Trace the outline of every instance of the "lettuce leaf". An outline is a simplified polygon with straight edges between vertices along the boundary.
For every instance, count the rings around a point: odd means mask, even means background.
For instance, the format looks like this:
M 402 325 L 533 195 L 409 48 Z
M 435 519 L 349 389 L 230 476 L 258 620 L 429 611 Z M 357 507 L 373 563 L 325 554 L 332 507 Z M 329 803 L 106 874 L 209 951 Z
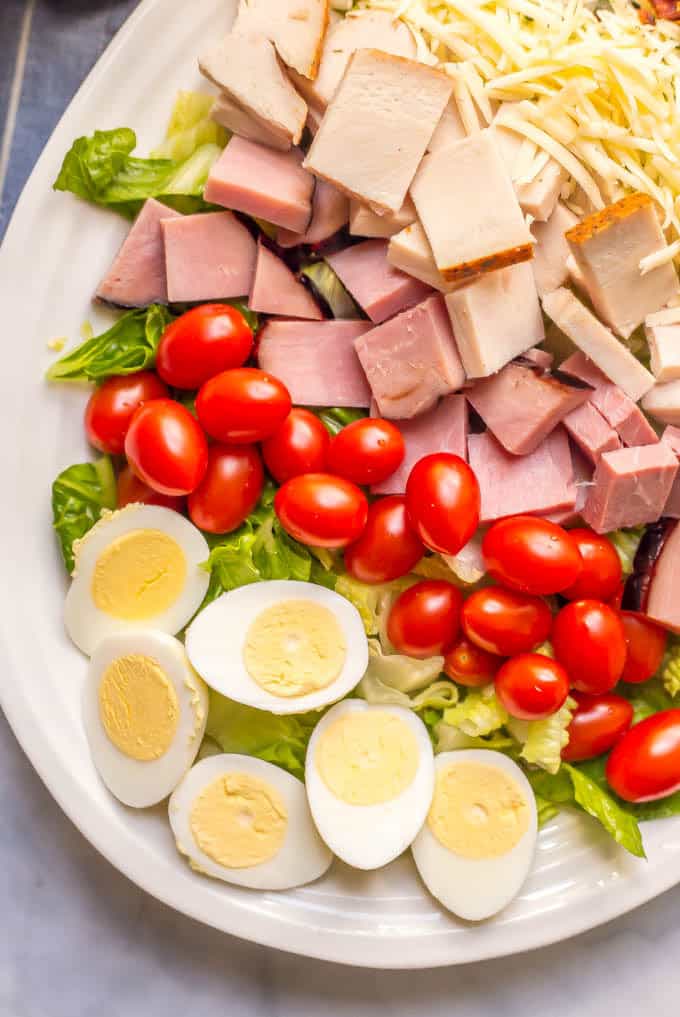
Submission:
M 557 773 L 561 764 L 561 751 L 568 742 L 569 738 L 567 730 L 577 703 L 569 697 L 560 710 L 545 719 L 527 722 L 510 718 L 507 725 L 510 732 L 522 746 L 520 757 L 528 763 L 539 767 L 553 774 Z
M 494 750 L 510 755 L 516 755 L 516 744 L 513 738 L 500 729 L 486 736 L 475 736 L 464 733 L 460 728 L 451 726 L 438 714 L 436 718 L 430 718 L 433 729 L 434 753 L 472 748 L 480 748 Z
M 645 526 L 640 526 L 634 528 L 617 530 L 606 535 L 608 540 L 612 543 L 620 559 L 624 576 L 630 575 L 633 571 L 634 559 L 645 531 Z
M 664 683 L 660 677 L 655 677 L 644 683 L 630 685 L 620 684 L 616 690 L 629 699 L 633 707 L 633 725 L 649 716 L 660 711 L 673 708 L 678 705 L 672 700 L 672 694 L 664 687 Z
M 348 599 L 358 610 L 363 622 L 366 633 L 370 636 L 384 636 L 382 630 L 391 605 L 395 597 L 417 581 L 417 577 L 408 575 L 392 582 L 381 584 L 364 584 L 346 573 L 339 577 L 335 587 L 336 592 Z M 380 639 L 385 649 L 384 639 Z
M 94 462 L 74 465 L 61 472 L 52 484 L 52 500 L 53 526 L 57 534 L 64 563 L 69 573 L 73 572 L 75 565 L 74 543 L 82 538 L 95 524 L 106 509 L 114 510 L 117 502 L 116 480 L 110 458 L 105 456 Z
M 493 683 L 480 689 L 469 689 L 464 699 L 455 706 L 444 711 L 443 722 L 451 727 L 459 729 L 462 733 L 471 737 L 478 737 L 485 736 L 497 731 L 509 721 L 509 715 L 496 696 Z
M 666 693 L 673 699 L 680 693 L 680 640 L 676 637 L 670 636 L 669 642 L 660 671 L 660 678 Z
M 314 408 L 310 411 L 317 415 L 331 435 L 334 436 L 346 426 L 351 423 L 367 416 L 367 411 L 363 409 L 353 408 Z
M 78 381 L 85 380 L 99 382 L 113 375 L 126 375 L 153 366 L 161 336 L 173 317 L 166 307 L 151 304 L 148 308 L 128 311 L 117 320 L 112 327 L 100 335 L 88 339 L 56 362 L 48 370 L 46 376 L 50 381 Z
M 326 261 L 320 260 L 303 267 L 300 271 L 301 278 L 307 281 L 314 294 L 328 309 L 334 319 L 361 319 L 365 317 L 332 268 Z
M 224 148 L 229 138 L 229 132 L 209 117 L 214 103 L 214 96 L 204 92 L 180 91 L 177 96 L 168 125 L 164 142 L 150 153 L 152 158 L 170 159 L 181 162 L 187 159 L 200 147 L 207 144 L 217 145 L 220 149 Z
M 369 639 L 369 662 L 367 670 L 356 690 L 356 694 L 370 703 L 401 706 L 419 711 L 429 710 L 440 711 L 455 704 L 458 698 L 458 688 L 449 680 L 439 680 L 443 665 L 443 657 L 437 656 L 422 661 L 398 654 L 384 654 L 379 640 Z

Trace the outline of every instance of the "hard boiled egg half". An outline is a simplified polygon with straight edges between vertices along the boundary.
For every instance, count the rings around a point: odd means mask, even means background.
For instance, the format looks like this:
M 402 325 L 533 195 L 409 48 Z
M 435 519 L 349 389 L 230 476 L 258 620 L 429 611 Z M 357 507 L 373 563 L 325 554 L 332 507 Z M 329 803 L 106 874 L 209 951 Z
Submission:
M 434 766 L 432 745 L 425 725 L 412 711 L 402 707 L 371 705 L 359 700 L 347 700 L 332 707 L 315 728 L 308 747 L 305 779 L 311 811 L 320 834 L 332 850 L 349 865 L 366 870 L 378 868 L 393 860 L 410 845 L 426 818 L 432 798 L 434 783 Z
M 186 647 L 192 665 L 213 689 L 234 701 L 276 714 L 290 714 L 319 709 L 342 698 L 358 684 L 368 665 L 368 645 L 360 614 L 349 601 L 327 588 L 304 582 L 282 580 L 253 584 L 225 593 L 204 609 L 187 630 Z
M 199 566 L 209 557 L 209 548 L 201 532 L 179 513 L 164 507 L 134 504 L 106 515 L 74 546 L 76 563 L 72 583 L 67 595 L 65 607 L 65 625 L 70 638 L 85 654 L 90 654 L 104 637 L 113 633 L 138 631 L 149 628 L 175 634 L 188 622 L 200 605 L 208 588 L 209 574 Z
M 192 768 L 172 795 L 169 804 L 169 818 L 179 851 L 186 856 L 194 869 L 230 883 L 261 890 L 282 890 L 306 884 L 319 878 L 331 865 L 332 855 L 315 830 L 302 782 L 283 770 L 259 759 L 239 754 L 221 754 L 204 758 Z
M 427 821 L 411 847 L 415 862 L 427 889 L 448 909 L 463 919 L 480 920 L 488 918 L 504 908 L 520 890 L 532 863 L 537 837 L 537 815 L 533 791 L 524 774 L 514 761 L 495 751 L 472 749 L 440 753 L 435 760 L 436 778 L 434 795 Z
M 149 631 L 110 636 L 101 642 L 91 657 L 84 693 L 84 724 L 94 763 L 107 787 L 124 804 L 139 808 L 153 805 L 167 797 L 191 766 L 198 752 L 205 729 L 208 705 L 208 691 L 202 680 L 193 672 L 181 643 L 165 632 Z

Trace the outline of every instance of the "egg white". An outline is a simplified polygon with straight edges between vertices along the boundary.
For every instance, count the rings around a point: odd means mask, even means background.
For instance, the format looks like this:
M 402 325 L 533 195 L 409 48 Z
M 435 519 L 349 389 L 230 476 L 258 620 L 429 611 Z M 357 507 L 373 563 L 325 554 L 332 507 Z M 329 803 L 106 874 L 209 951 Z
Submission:
M 76 550 L 76 566 L 65 604 L 65 626 L 72 641 L 88 656 L 105 637 L 118 632 L 135 632 L 152 629 L 175 634 L 187 623 L 201 604 L 209 584 L 209 573 L 199 566 L 209 558 L 209 546 L 199 530 L 181 514 L 171 509 L 159 506 L 132 504 L 123 509 L 103 516 L 78 544 Z M 187 573 L 181 594 L 166 610 L 152 618 L 134 621 L 111 616 L 97 607 L 92 596 L 92 578 L 98 559 L 112 542 L 133 530 L 160 530 L 180 546 L 186 559 Z
M 428 890 L 446 908 L 463 919 L 478 921 L 489 918 L 503 909 L 519 893 L 533 862 L 537 836 L 537 813 L 533 791 L 524 773 L 514 761 L 498 752 L 481 749 L 460 750 L 440 753 L 435 760 L 436 773 L 454 763 L 469 762 L 497 768 L 513 779 L 520 787 L 530 812 L 528 829 L 518 843 L 506 854 L 500 857 L 481 859 L 466 858 L 449 851 L 434 835 L 426 822 L 412 845 L 412 853 L 420 875 Z
M 432 745 L 425 725 L 413 712 L 403 707 L 368 704 L 360 700 L 347 700 L 332 707 L 315 728 L 309 743 L 306 763 L 305 780 L 311 811 L 321 836 L 335 854 L 348 864 L 358 869 L 369 870 L 379 868 L 399 856 L 413 841 L 425 820 L 431 804 L 434 788 L 434 763 Z M 316 763 L 317 746 L 325 731 L 340 718 L 348 714 L 365 712 L 386 713 L 399 718 L 415 735 L 418 753 L 418 766 L 412 783 L 393 800 L 372 805 L 354 805 L 337 798 L 324 782 Z
M 193 666 L 213 689 L 234 701 L 279 715 L 300 713 L 319 709 L 342 698 L 359 683 L 368 665 L 368 643 L 359 613 L 349 601 L 329 589 L 306 582 L 279 580 L 248 585 L 225 593 L 205 608 L 189 627 L 186 634 L 186 649 Z M 299 696 L 279 697 L 262 688 L 250 675 L 244 662 L 244 646 L 249 628 L 258 615 L 271 606 L 293 600 L 308 600 L 328 608 L 334 616 L 342 632 L 346 647 L 346 656 L 340 674 L 327 687 Z
M 307 884 L 321 877 L 330 866 L 333 856 L 318 834 L 313 822 L 302 782 L 277 766 L 253 757 L 236 754 L 221 754 L 208 757 L 195 764 L 173 793 L 169 802 L 169 819 L 179 852 L 188 858 L 193 868 L 205 874 L 239 886 L 262 890 L 283 890 Z M 245 774 L 257 778 L 274 787 L 283 800 L 288 814 L 287 828 L 281 848 L 274 857 L 262 863 L 245 868 L 230 868 L 220 865 L 202 851 L 196 843 L 191 829 L 190 816 L 196 799 L 207 785 L 228 773 Z
M 120 801 L 131 807 L 142 808 L 157 804 L 170 794 L 193 763 L 200 747 L 206 724 L 208 708 L 208 689 L 191 668 L 182 644 L 167 633 L 150 631 L 121 634 L 106 637 L 95 650 L 90 661 L 83 696 L 83 721 L 94 764 L 106 786 Z M 156 760 L 142 761 L 126 756 L 110 741 L 101 720 L 99 702 L 99 689 L 102 677 L 109 665 L 119 658 L 131 654 L 144 655 L 156 661 L 175 690 L 179 706 L 179 720 L 174 739 L 166 752 Z

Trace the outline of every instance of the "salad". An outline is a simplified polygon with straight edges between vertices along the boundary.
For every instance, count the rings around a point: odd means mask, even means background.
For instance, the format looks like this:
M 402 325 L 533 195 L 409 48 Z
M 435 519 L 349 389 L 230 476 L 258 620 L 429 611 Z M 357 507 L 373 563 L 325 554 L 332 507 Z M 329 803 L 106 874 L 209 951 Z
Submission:
M 316 881 L 337 857 L 356 869 L 379 869 L 409 848 L 426 889 L 450 911 L 465 919 L 488 919 L 514 899 L 531 869 L 539 829 L 564 808 L 582 811 L 633 855 L 644 857 L 643 822 L 680 814 L 680 467 L 680 226 L 676 214 L 680 183 L 668 169 L 677 139 L 661 115 L 677 98 L 671 77 L 680 29 L 626 6 L 490 1 L 483 12 L 457 0 L 339 4 L 248 0 L 227 36 L 200 56 L 198 66 L 219 93 L 179 93 L 164 138 L 148 158 L 135 155 L 136 135 L 127 126 L 76 139 L 54 185 L 129 220 L 129 232 L 93 298 L 117 310 L 115 323 L 54 359 L 47 380 L 92 384 L 83 426 L 96 456 L 63 471 L 51 485 L 54 526 L 70 581 L 63 618 L 71 640 L 89 659 L 82 717 L 94 764 L 109 791 L 128 807 L 145 809 L 165 800 L 177 848 L 200 873 L 253 889 L 280 890 Z

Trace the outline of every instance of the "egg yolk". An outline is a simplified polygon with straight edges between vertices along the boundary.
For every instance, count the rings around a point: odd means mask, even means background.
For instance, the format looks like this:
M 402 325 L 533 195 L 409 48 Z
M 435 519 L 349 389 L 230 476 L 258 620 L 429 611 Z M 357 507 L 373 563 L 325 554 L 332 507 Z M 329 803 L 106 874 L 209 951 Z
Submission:
M 103 673 L 99 687 L 99 707 L 101 722 L 110 741 L 127 757 L 144 762 L 156 760 L 163 756 L 173 742 L 178 728 L 180 712 L 176 690 L 158 663 L 152 658 L 138 654 L 130 654 L 114 660 Z
M 346 646 L 342 631 L 334 615 L 328 608 L 309 600 L 294 600 L 276 604 L 262 611 L 252 623 L 247 633 L 244 648 L 244 663 L 249 674 L 258 685 L 271 694 L 280 697 L 292 697 L 304 695 L 325 688 L 340 675 L 346 656 Z
M 186 582 L 187 566 L 185 555 L 178 543 L 162 531 L 139 529 L 123 534 L 107 546 L 96 562 L 92 580 L 92 595 L 96 608 L 116 618 L 135 621 L 152 618 L 166 611 L 179 597 Z
M 479 763 L 461 762 L 440 770 L 437 776 L 433 800 L 428 819 L 429 828 L 438 841 L 452 853 L 470 859 L 495 858 L 507 854 L 517 845 L 528 829 L 529 819 L 529 808 L 523 791 L 513 778 L 498 768 Z
M 400 718 L 385 711 L 349 712 L 340 717 L 325 730 L 319 740 L 316 752 L 316 764 L 323 781 L 334 796 L 351 805 L 374 805 L 395 799 L 411 784 L 417 772 L 419 761 L 417 742 L 413 732 Z
M 190 828 L 197 846 L 216 863 L 226 868 L 246 868 L 261 864 L 276 856 L 282 846 L 288 826 L 288 816 L 284 802 L 275 788 L 257 777 L 242 773 L 229 773 L 221 776 L 205 787 L 195 800 L 190 815 Z

